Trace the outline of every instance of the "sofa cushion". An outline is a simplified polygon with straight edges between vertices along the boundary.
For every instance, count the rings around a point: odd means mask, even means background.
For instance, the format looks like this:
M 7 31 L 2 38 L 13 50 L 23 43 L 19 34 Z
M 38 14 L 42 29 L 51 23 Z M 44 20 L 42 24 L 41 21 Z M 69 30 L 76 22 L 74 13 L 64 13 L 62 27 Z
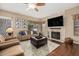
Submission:
M 20 45 L 16 45 L 14 46 L 13 46 L 9 48 L 2 50 L 0 53 L 1 56 L 15 56 L 23 54 L 24 52 L 21 47 Z

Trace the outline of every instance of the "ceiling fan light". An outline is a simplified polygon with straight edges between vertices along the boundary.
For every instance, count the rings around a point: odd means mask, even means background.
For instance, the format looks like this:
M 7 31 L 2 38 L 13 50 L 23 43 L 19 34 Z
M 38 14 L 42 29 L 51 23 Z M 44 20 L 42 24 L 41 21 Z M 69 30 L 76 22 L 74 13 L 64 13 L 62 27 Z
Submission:
M 29 4 L 29 8 L 32 8 L 33 9 L 37 7 L 33 4 Z

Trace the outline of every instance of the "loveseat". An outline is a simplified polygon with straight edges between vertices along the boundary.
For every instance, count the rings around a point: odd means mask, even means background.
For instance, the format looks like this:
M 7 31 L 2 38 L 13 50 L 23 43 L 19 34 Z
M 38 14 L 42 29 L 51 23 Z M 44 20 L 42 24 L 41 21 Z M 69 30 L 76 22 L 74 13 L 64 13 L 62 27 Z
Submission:
M 5 38 L 0 35 L 0 56 L 23 56 L 24 54 L 24 52 L 22 48 L 21 47 L 20 43 L 18 39 L 14 39 L 6 40 L 2 38 Z M 2 40 L 3 40 L 3 41 L 2 42 Z

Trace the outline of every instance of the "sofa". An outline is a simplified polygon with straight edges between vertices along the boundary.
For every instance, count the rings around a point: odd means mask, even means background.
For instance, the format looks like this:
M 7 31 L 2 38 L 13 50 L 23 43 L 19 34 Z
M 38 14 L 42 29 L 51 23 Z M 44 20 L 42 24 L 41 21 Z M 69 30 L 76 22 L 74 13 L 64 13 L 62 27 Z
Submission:
M 0 56 L 23 56 L 24 54 L 24 52 L 22 48 L 21 47 L 19 40 L 17 39 L 5 40 L 3 36 L 2 38 L 0 34 Z
M 26 33 L 26 31 L 19 31 L 17 37 L 20 41 L 24 41 L 30 39 L 31 35 Z

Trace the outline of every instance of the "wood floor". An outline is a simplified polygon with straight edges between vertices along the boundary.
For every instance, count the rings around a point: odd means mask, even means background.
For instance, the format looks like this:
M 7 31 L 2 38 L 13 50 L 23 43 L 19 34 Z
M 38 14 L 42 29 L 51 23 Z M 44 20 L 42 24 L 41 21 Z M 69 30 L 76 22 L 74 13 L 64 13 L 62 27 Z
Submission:
M 68 45 L 70 46 L 66 46 L 64 43 L 62 44 L 57 48 L 55 50 L 48 54 L 48 56 L 79 56 L 79 45 L 75 44 L 73 44 L 73 46 Z

